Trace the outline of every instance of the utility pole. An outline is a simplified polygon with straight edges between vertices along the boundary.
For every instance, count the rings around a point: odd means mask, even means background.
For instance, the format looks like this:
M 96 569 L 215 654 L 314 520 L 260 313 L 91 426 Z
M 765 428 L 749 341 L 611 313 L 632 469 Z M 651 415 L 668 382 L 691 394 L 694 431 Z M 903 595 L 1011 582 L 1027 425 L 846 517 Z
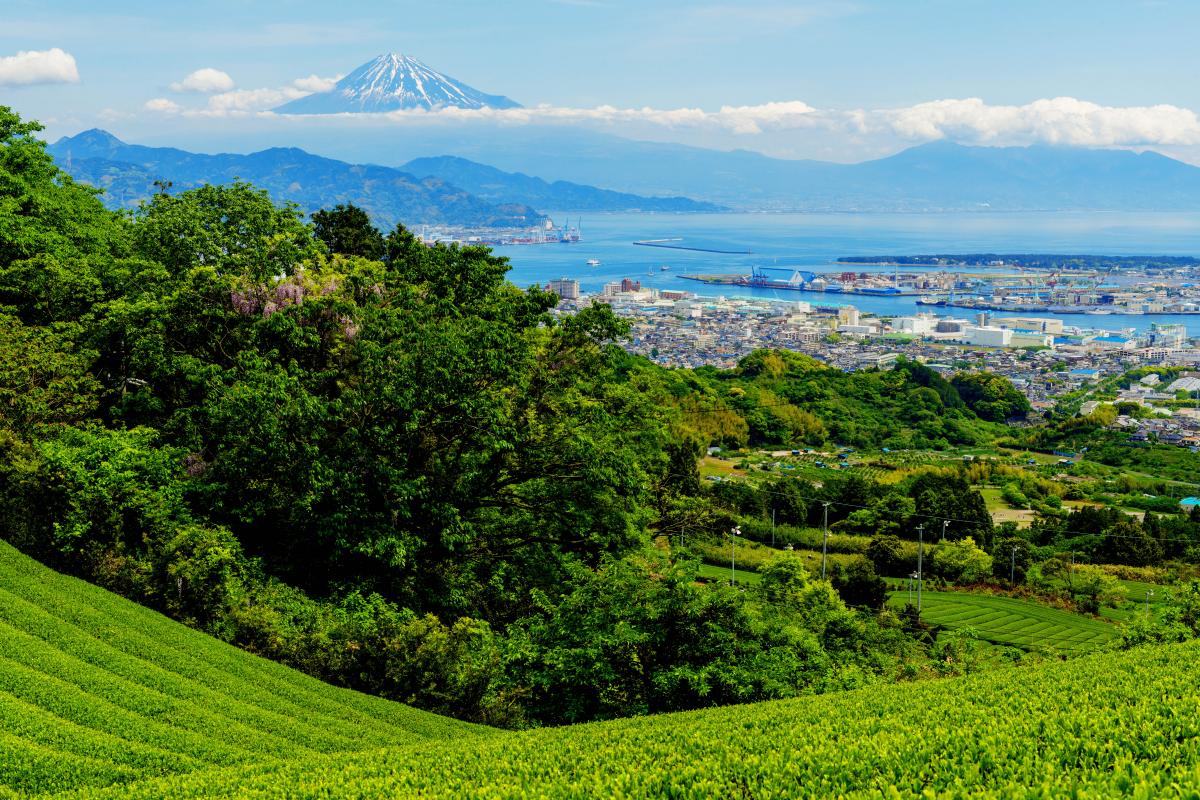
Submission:
M 919 536 L 917 591 L 917 606 L 918 614 L 920 614 L 922 607 L 923 569 L 923 532 L 925 526 L 922 524 L 917 527 Z
M 1150 612 L 1149 599 L 1154 593 L 1152 590 L 1146 590 L 1145 597 L 1145 607 L 1146 613 L 1148 616 Z
M 1073 576 L 1075 561 L 1074 553 L 1071 550 L 1070 555 L 1069 585 L 1073 588 Z
M 1015 544 L 1012 547 L 1012 553 L 1010 571 L 1010 584 L 1015 584 L 1015 558 L 1017 547 Z
M 776 515 L 776 509 L 772 506 L 771 515 L 771 545 L 773 549 L 775 546 L 775 537 Z
M 821 574 L 822 581 L 826 578 L 827 538 L 828 540 L 828 510 L 830 503 L 829 501 L 823 501 L 823 540 L 822 551 Z
M 741 535 L 740 526 L 735 526 L 731 532 L 731 585 L 736 585 L 736 538 Z
M 949 523 L 949 520 L 943 520 L 941 540 L 943 543 L 946 539 L 946 534 Z

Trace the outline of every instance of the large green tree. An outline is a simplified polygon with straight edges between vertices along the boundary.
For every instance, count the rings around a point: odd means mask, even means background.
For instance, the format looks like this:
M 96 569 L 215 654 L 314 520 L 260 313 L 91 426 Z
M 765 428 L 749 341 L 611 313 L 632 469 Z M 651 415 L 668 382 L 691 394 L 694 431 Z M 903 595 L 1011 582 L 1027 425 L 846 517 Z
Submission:
M 381 259 L 385 251 L 385 243 L 382 234 L 375 228 L 366 212 L 353 204 L 339 204 L 330 209 L 323 209 L 312 213 L 312 220 L 316 237 L 326 245 L 332 253 L 362 257 L 375 260 Z

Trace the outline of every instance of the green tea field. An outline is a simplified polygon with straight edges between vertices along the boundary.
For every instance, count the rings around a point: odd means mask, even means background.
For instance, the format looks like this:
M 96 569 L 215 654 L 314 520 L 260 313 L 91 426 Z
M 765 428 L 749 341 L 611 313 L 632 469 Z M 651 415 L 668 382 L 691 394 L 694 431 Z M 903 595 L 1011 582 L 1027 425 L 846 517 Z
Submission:
M 489 731 L 322 684 L 224 645 L 87 584 L 64 578 L 0 544 L 0 798 L 418 797 L 455 798 L 960 797 L 1196 797 L 1200 787 L 1200 719 L 1194 687 L 1200 679 L 1200 642 L 1096 655 L 939 681 L 886 685 L 799 699 L 525 732 Z
M 958 679 L 886 686 L 786 701 L 593 724 L 341 756 L 325 756 L 261 766 L 222 769 L 72 795 L 84 798 L 434 797 L 439 798 L 909 798 L 1195 798 L 1200 790 L 1200 729 L 1195 688 L 1200 676 L 1200 642 L 1079 658 L 1030 668 L 1009 668 Z
M 223 766 L 269 763 L 284 759 L 308 760 L 318 755 L 479 735 L 487 730 L 350 691 L 331 687 L 280 665 L 247 654 L 86 583 L 54 573 L 0 541 L 0 791 L 36 794 L 85 786 L 100 787 L 148 777 Z
M 1116 628 L 1111 624 L 1068 611 L 1044 606 L 1034 602 L 1006 597 L 958 592 L 924 591 L 922 617 L 928 623 L 949 628 L 972 627 L 982 638 L 995 643 L 1029 649 L 1040 648 L 1076 653 L 1094 649 L 1104 644 L 1116 635 Z M 889 602 L 893 607 L 903 607 L 909 600 L 908 591 L 892 592 Z

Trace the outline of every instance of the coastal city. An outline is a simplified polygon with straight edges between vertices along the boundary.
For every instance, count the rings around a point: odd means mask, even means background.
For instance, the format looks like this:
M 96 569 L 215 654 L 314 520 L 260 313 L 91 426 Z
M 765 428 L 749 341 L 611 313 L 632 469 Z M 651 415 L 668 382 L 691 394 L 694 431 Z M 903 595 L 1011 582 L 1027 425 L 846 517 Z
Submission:
M 1027 397 L 1035 413 L 1049 411 L 1066 395 L 1073 396 L 1138 366 L 1200 367 L 1200 352 L 1180 323 L 1151 323 L 1148 332 L 1080 327 L 1049 318 L 996 315 L 981 311 L 965 316 L 926 313 L 891 317 L 866 314 L 851 304 L 758 298 L 704 297 L 689 292 L 652 289 L 630 278 L 606 284 L 598 295 L 583 294 L 576 279 L 563 278 L 549 282 L 545 288 L 562 298 L 556 312 L 567 315 L 596 302 L 607 303 L 632 326 L 626 348 L 663 366 L 733 368 L 740 359 L 759 348 L 785 349 L 803 353 L 844 371 L 889 367 L 902 358 L 918 361 L 946 375 L 965 370 L 986 370 L 1006 377 Z M 1151 380 L 1119 391 L 1117 401 L 1147 408 L 1200 390 L 1200 380 L 1187 374 L 1177 382 L 1160 386 Z M 1119 427 L 1146 427 L 1190 445 L 1200 443 L 1192 434 L 1200 428 L 1200 413 L 1192 408 L 1173 408 L 1170 420 L 1133 420 L 1125 414 L 1112 424 Z M 1095 402 L 1085 401 L 1079 406 L 1084 414 L 1095 408 Z
M 710 285 L 722 285 L 842 296 L 893 297 L 915 296 L 918 305 L 1020 313 L 1049 313 L 1065 315 L 1200 315 L 1200 260 L 1184 257 L 1023 256 L 993 257 L 986 254 L 900 257 L 896 260 L 865 257 L 839 257 L 840 270 L 820 273 L 797 267 L 754 266 L 749 274 L 696 274 L 682 277 Z M 914 264 L 935 269 L 912 270 Z

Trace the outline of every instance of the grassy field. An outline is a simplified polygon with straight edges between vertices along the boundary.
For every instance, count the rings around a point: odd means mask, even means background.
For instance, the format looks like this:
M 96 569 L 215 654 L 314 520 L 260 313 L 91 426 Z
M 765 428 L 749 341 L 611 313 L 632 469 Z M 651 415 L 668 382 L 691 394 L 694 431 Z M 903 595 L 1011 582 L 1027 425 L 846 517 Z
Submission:
M 984 487 L 979 489 L 988 510 L 995 524 L 1000 524 L 1011 521 L 1016 523 L 1020 527 L 1027 527 L 1036 519 L 1037 513 L 1030 509 L 1015 509 L 1001 498 L 1002 490 L 997 487 Z
M 0 797 L 124 783 L 130 780 L 210 768 L 314 758 L 319 755 L 491 734 L 488 730 L 325 684 L 274 663 L 240 651 L 86 583 L 54 573 L 0 541 Z
M 731 571 L 729 566 L 722 567 L 710 564 L 701 564 L 699 568 L 699 576 L 708 581 L 730 581 Z M 756 572 L 739 569 L 736 572 L 736 579 L 739 584 L 758 585 L 761 581 L 760 575 Z
M 700 461 L 698 467 L 700 475 L 706 478 L 711 476 L 722 477 L 744 477 L 746 472 L 735 469 L 734 465 L 737 461 L 729 459 L 721 459 L 710 456 L 704 456 Z
M 1200 721 L 1195 713 L 1195 687 L 1200 680 L 1200 642 L 989 672 L 957 679 L 885 686 L 786 701 L 509 734 L 488 738 L 181 775 L 120 788 L 79 793 L 78 798 L 266 798 L 270 797 L 577 798 L 844 798 L 848 800 L 930 798 L 1195 798 L 1200 790 Z
M 1035 602 L 1000 596 L 955 592 L 924 591 L 922 617 L 928 623 L 949 628 L 973 628 L 982 638 L 995 643 L 1030 649 L 1046 648 L 1071 653 L 1077 653 L 1100 647 L 1116 635 L 1116 628 L 1108 623 L 1068 611 L 1044 606 Z M 901 609 L 908 601 L 908 591 L 892 592 L 888 603 Z

